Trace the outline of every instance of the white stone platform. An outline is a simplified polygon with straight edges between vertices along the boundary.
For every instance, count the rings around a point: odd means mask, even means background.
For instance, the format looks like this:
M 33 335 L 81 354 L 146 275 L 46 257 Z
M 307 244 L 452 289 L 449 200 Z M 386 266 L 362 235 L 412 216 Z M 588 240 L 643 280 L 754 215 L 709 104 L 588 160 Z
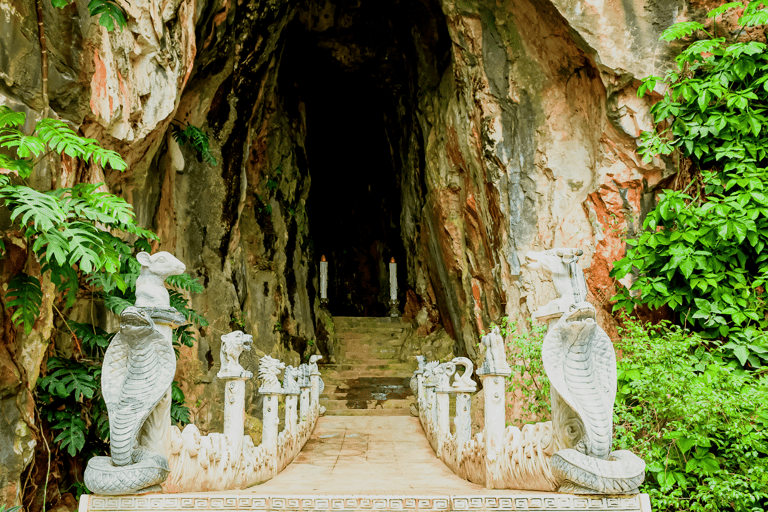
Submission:
M 270 512 L 355 512 L 399 511 L 403 512 L 506 511 L 525 510 L 547 512 L 583 511 L 592 512 L 652 512 L 648 495 L 613 497 L 591 497 L 527 491 L 491 490 L 459 478 L 435 456 L 421 429 L 418 418 L 409 417 L 368 417 L 334 416 L 320 418 L 316 429 L 300 454 L 285 470 L 268 482 L 240 491 L 228 491 L 205 493 L 155 494 L 110 497 L 82 495 L 79 512 L 147 512 L 241 511 Z
M 569 511 L 610 512 L 651 512 L 651 506 L 647 495 L 643 494 L 630 497 L 610 498 L 600 498 L 540 493 L 524 493 L 510 494 L 502 491 L 497 494 L 490 491 L 486 496 L 392 496 L 318 495 L 260 496 L 253 493 L 241 494 L 190 494 L 109 497 L 85 496 L 81 499 L 79 512 L 139 512 L 152 511 L 175 512 L 208 511 L 303 512 L 411 511 L 418 512 L 489 511 L 520 511 L 562 512 Z

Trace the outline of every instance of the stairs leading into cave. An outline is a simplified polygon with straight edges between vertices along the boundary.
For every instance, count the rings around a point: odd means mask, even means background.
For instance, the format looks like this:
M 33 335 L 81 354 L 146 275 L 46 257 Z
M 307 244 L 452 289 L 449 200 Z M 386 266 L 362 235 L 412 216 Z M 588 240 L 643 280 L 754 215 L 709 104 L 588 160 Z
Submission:
M 319 364 L 325 386 L 319 402 L 326 407 L 326 415 L 347 415 L 410 416 L 410 406 L 414 399 L 409 385 L 411 377 L 417 365 L 415 360 L 404 363 L 399 361 L 398 357 L 408 325 L 398 318 L 352 317 L 334 317 L 336 332 L 343 347 L 344 358 L 333 364 Z

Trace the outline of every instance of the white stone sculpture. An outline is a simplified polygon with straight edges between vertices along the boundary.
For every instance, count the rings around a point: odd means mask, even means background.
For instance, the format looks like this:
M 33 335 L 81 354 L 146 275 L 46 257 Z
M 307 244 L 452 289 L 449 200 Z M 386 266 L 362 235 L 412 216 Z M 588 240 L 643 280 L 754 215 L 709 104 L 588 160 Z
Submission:
M 285 364 L 278 360 L 267 355 L 264 355 L 259 361 L 258 377 L 261 382 L 259 392 L 263 394 L 274 393 L 279 393 L 283 390 L 278 377 L 281 371 L 285 369 Z
M 221 364 L 221 369 L 216 376 L 221 379 L 237 377 L 251 378 L 253 376 L 251 372 L 245 370 L 239 363 L 239 358 L 243 351 L 249 351 L 253 341 L 253 337 L 238 330 L 221 336 L 220 360 Z
M 531 251 L 526 254 L 526 267 L 530 270 L 544 270 L 551 275 L 558 297 L 533 313 L 534 318 L 542 321 L 559 317 L 567 312 L 571 304 L 587 301 L 587 288 L 583 273 L 578 264 L 578 259 L 584 252 L 579 249 L 551 249 L 539 252 Z
M 289 365 L 285 367 L 283 390 L 284 394 L 300 394 L 300 388 L 297 380 L 300 376 L 299 369 Z
M 170 427 L 171 385 L 175 373 L 176 361 L 172 346 L 172 327 L 186 321 L 170 304 L 169 295 L 163 281 L 168 277 L 183 273 L 186 266 L 166 251 L 151 256 L 143 251 L 136 256 L 142 267 L 136 283 L 136 303 L 122 312 L 120 330 L 111 342 L 105 354 L 102 373 L 102 392 L 107 406 L 110 425 L 110 457 L 95 457 L 89 461 L 86 469 L 85 482 L 91 491 L 101 494 L 127 494 L 159 490 L 158 485 L 168 477 L 167 444 Z
M 135 307 L 166 308 L 170 307 L 170 301 L 168 292 L 164 284 L 165 279 L 173 275 L 179 275 L 185 272 L 186 268 L 184 264 L 171 254 L 163 251 L 150 256 L 147 252 L 141 252 L 135 257 L 141 264 L 140 276 L 136 279 L 136 296 Z
M 164 492 L 217 491 L 245 488 L 270 479 L 292 462 L 309 438 L 317 421 L 320 409 L 318 400 L 310 398 L 308 388 L 301 388 L 305 383 L 317 390 L 320 372 L 310 375 L 309 366 L 303 365 L 298 369 L 287 367 L 276 359 L 266 356 L 259 361 L 259 377 L 262 381 L 263 406 L 262 443 L 255 447 L 251 437 L 243 434 L 242 420 L 245 414 L 244 403 L 236 399 L 231 405 L 227 399 L 225 403 L 225 434 L 212 433 L 202 437 L 195 425 L 187 425 L 182 432 L 176 426 L 171 429 L 171 445 L 169 461 L 171 473 L 164 485 Z M 225 396 L 229 397 L 231 384 L 244 384 L 245 377 L 225 377 Z M 279 400 L 285 396 L 285 429 L 279 433 Z M 296 410 L 298 394 L 294 394 L 298 389 L 309 398 L 302 406 L 303 411 L 300 419 Z M 278 375 L 285 368 L 285 382 L 281 387 Z M 307 383 L 301 374 L 308 375 Z M 230 408 L 234 414 L 228 416 Z
M 149 416 L 170 389 L 176 369 L 175 355 L 171 346 L 157 329 L 148 311 L 141 308 L 129 307 L 121 313 L 121 328 L 110 344 L 105 354 L 102 374 L 102 391 L 109 415 L 110 431 L 110 457 L 94 457 L 88 463 L 85 475 L 85 483 L 91 491 L 101 494 L 128 494 L 159 489 L 158 485 L 167 478 L 169 471 L 167 460 L 164 454 L 148 449 L 146 436 L 142 431 Z
M 452 360 L 452 364 L 464 367 L 464 372 L 460 372 L 456 371 L 454 374 L 454 381 L 451 386 L 453 392 L 460 393 L 469 393 L 477 391 L 477 385 L 472 378 L 472 375 L 475 367 L 470 359 L 463 357 L 457 357 Z
M 487 335 L 482 337 L 481 341 L 485 349 L 485 358 L 482 367 L 478 373 L 481 375 L 501 375 L 506 376 L 511 375 L 511 369 L 506 359 L 504 344 L 504 340 L 501 335 L 498 325 Z
M 542 319 L 560 318 L 550 326 L 542 345 L 542 357 L 545 370 L 551 382 L 555 442 L 559 449 L 553 455 L 551 462 L 553 473 L 563 484 L 559 487 L 562 492 L 615 494 L 636 492 L 645 475 L 645 464 L 640 458 L 628 451 L 611 451 L 613 430 L 613 407 L 616 391 L 616 362 L 612 342 L 603 329 L 597 325 L 595 308 L 585 300 L 587 293 L 579 288 L 584 281 L 582 270 L 576 265 L 581 251 L 573 249 L 558 249 L 537 253 L 528 253 L 525 259 L 551 272 L 558 292 L 568 293 L 543 308 L 544 313 L 536 315 Z

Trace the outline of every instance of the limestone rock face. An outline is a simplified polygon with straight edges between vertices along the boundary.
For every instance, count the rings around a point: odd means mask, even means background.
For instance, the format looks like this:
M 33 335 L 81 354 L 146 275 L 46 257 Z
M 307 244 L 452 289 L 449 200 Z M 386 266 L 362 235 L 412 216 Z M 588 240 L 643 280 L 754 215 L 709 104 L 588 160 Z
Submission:
M 624 239 L 635 236 L 653 200 L 654 188 L 669 172 L 662 160 L 643 165 L 635 151 L 638 134 L 651 126 L 648 99 L 636 98 L 637 79 L 670 66 L 671 49 L 657 37 L 672 22 L 703 15 L 704 7 L 681 1 L 473 0 L 412 0 L 364 2 L 349 0 L 161 0 L 157 2 L 121 2 L 128 15 L 128 28 L 108 34 L 87 12 L 87 0 L 80 0 L 61 10 L 41 0 L 48 50 L 50 112 L 124 155 L 130 170 L 122 174 L 63 161 L 61 170 L 41 169 L 32 179 L 41 186 L 102 181 L 133 204 L 141 223 L 161 235 L 160 249 L 171 252 L 205 285 L 205 292 L 192 297 L 192 305 L 210 321 L 193 349 L 182 348 L 177 377 L 194 406 L 194 422 L 202 428 L 222 428 L 218 379 L 220 334 L 238 329 L 254 336 L 254 349 L 241 357 L 243 368 L 256 374 L 257 359 L 267 353 L 295 366 L 315 350 L 336 358 L 332 317 L 319 310 L 319 255 L 329 255 L 332 314 L 384 314 L 389 301 L 387 264 L 391 256 L 398 261 L 398 305 L 420 334 L 439 340 L 433 352 L 474 357 L 480 333 L 503 316 L 522 319 L 555 296 L 546 276 L 520 268 L 524 252 L 560 246 L 581 248 L 588 286 L 602 326 L 611 334 L 613 319 L 601 306 L 613 293 L 610 265 L 624 254 Z M 31 393 L 52 327 L 51 305 L 29 338 L 12 331 L 7 313 L 0 363 L 0 397 L 7 422 L 0 425 L 0 480 L 9 504 L 18 500 L 19 474 L 32 457 Z M 5 0 L 0 6 L 0 103 L 38 115 L 43 111 L 41 57 L 33 0 Z M 208 134 L 217 165 L 203 163 L 192 148 L 175 143 L 171 127 L 190 123 Z M 254 382 L 248 382 L 246 409 L 250 417 L 261 416 Z M 3 265 L 4 282 L 20 265 Z

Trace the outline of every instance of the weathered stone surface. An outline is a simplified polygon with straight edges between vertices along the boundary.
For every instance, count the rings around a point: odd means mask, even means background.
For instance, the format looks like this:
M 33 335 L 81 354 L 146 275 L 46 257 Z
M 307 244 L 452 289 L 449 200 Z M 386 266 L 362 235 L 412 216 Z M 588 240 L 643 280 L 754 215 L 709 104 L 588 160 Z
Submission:
M 122 3 L 129 15 L 127 30 L 109 34 L 87 15 L 87 2 L 81 0 L 60 11 L 42 0 L 49 52 L 51 112 L 125 156 L 130 171 L 120 174 L 63 160 L 61 170 L 39 169 L 30 182 L 38 186 L 104 181 L 135 206 L 139 222 L 162 235 L 160 248 L 175 253 L 205 286 L 205 293 L 192 297 L 192 305 L 211 321 L 192 350 L 182 346 L 177 377 L 193 405 L 191 414 L 202 429 L 220 429 L 223 419 L 215 386 L 221 335 L 236 328 L 254 336 L 254 349 L 240 358 L 244 369 L 255 373 L 257 359 L 268 353 L 295 366 L 315 348 L 330 358 L 336 345 L 329 320 L 318 308 L 317 252 L 328 203 L 365 205 L 343 197 L 345 175 L 389 176 L 399 196 L 380 195 L 380 220 L 349 214 L 361 226 L 381 221 L 381 238 L 357 248 L 356 257 L 367 259 L 366 285 L 375 312 L 386 254 L 395 253 L 401 269 L 399 301 L 420 335 L 434 336 L 440 346 L 423 348 L 435 356 L 467 355 L 478 363 L 477 339 L 504 315 L 525 318 L 555 296 L 545 274 L 519 274 L 524 252 L 568 245 L 585 249 L 582 265 L 599 322 L 611 336 L 616 331 L 605 305 L 614 290 L 609 270 L 653 203 L 654 187 L 669 173 L 663 160 L 644 165 L 634 151 L 638 134 L 650 126 L 648 98 L 636 99 L 637 77 L 669 67 L 672 49 L 656 38 L 673 21 L 703 17 L 704 2 L 525 0 L 499 3 L 488 0 L 408 0 L 400 2 L 217 0 Z M 43 110 L 35 4 L 30 0 L 6 0 L 0 4 L 0 102 L 36 115 Z M 4 342 L 28 373 L 7 390 L 18 405 L 33 386 L 52 328 L 52 295 L 34 332 L 25 338 L 5 325 Z M 203 163 L 189 146 L 178 147 L 171 134 L 171 123 L 196 125 L 209 135 L 216 166 Z M 253 383 L 246 384 L 246 412 L 256 419 L 262 414 Z M 345 99 L 354 97 L 364 113 L 337 123 Z M 3 441 L 29 443 L 29 430 L 19 437 L 9 425 L 0 429 Z M 25 467 L 29 456 L 14 452 L 5 468 Z M 372 144 L 361 148 L 352 132 L 365 133 Z M 0 475 L 18 488 L 16 469 Z M 320 200 L 312 191 L 329 190 Z M 4 264 L 2 279 L 13 274 Z M 765 37 L 753 30 L 744 37 Z

